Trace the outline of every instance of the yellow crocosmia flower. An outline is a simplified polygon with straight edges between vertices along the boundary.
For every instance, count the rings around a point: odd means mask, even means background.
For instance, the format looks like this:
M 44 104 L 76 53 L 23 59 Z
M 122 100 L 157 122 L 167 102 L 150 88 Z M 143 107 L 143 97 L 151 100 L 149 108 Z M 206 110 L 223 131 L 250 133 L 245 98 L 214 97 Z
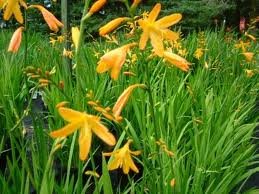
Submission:
M 57 130 L 50 133 L 50 136 L 54 138 L 62 137 L 66 137 L 74 132 L 79 129 L 79 158 L 84 161 L 87 157 L 91 146 L 92 137 L 92 133 L 94 133 L 95 134 L 107 144 L 111 146 L 115 145 L 116 143 L 115 137 L 108 130 L 101 122 L 99 117 L 92 115 L 90 115 L 84 112 L 79 112 L 68 108 L 62 107 L 61 106 L 58 110 L 60 115 L 64 118 L 63 119 L 69 122 L 69 124 L 68 124 L 62 128 Z
M 254 76 L 255 72 L 253 70 L 245 69 L 246 76 L 250 78 L 253 76 Z
M 123 64 L 125 63 L 127 53 L 130 48 L 136 45 L 136 43 L 130 43 L 118 48 L 108 52 L 100 58 L 99 62 L 98 63 L 97 69 L 96 69 L 98 73 L 103 73 L 111 69 L 111 77 L 113 80 L 117 80 L 119 76 L 119 74 Z
M 112 111 L 115 118 L 119 118 L 122 110 L 123 108 L 126 104 L 127 103 L 130 96 L 133 90 L 138 87 L 144 88 L 146 87 L 145 84 L 135 84 L 128 87 L 128 88 L 124 90 L 122 94 L 120 95 L 115 104 L 113 107 Z
M 64 57 L 68 57 L 68 58 L 72 59 L 73 55 L 72 51 L 66 50 L 64 47 L 63 51 L 63 55 Z
M 113 31 L 114 30 L 125 21 L 128 20 L 128 17 L 120 17 L 118 18 L 117 18 L 111 21 L 99 29 L 99 34 L 100 36 L 104 36 L 109 33 Z
M 63 27 L 63 24 L 50 12 L 42 6 L 40 5 L 31 5 L 27 8 L 35 8 L 39 10 L 42 14 L 45 21 L 49 27 L 52 31 L 56 32 L 60 29 L 59 28 Z
M 138 22 L 143 31 L 143 32 L 140 38 L 139 47 L 142 50 L 144 50 L 146 46 L 148 40 L 151 39 L 151 43 L 154 49 L 156 54 L 161 57 L 163 54 L 164 50 L 163 43 L 163 39 L 177 40 L 179 38 L 179 34 L 172 31 L 167 28 L 177 23 L 181 20 L 182 16 L 182 15 L 178 13 L 169 15 L 162 18 L 156 21 L 155 21 L 161 9 L 161 4 L 157 3 L 149 14 L 147 18 L 141 19 Z
M 21 10 L 20 9 L 20 5 L 24 7 L 24 8 L 28 8 L 27 7 L 26 3 L 22 0 L 0 0 L 0 9 L 4 8 L 4 17 L 3 15 L 4 20 L 9 20 L 12 15 L 14 15 L 15 19 L 20 23 L 22 23 L 24 22 Z
M 106 0 L 97 0 L 91 7 L 89 11 L 90 16 L 91 15 L 97 12 L 103 7 L 106 2 Z
M 203 55 L 203 49 L 201 48 L 197 48 L 194 54 L 194 57 L 199 60 Z
M 118 168 L 122 168 L 124 173 L 124 174 L 128 174 L 130 169 L 134 171 L 136 173 L 140 172 L 134 163 L 134 162 L 131 155 L 139 155 L 142 153 L 139 151 L 132 151 L 129 149 L 129 145 L 132 143 L 132 140 L 128 140 L 126 144 L 121 148 L 113 152 L 109 153 L 103 153 L 104 156 L 114 156 L 113 160 L 108 164 L 108 169 L 110 170 L 114 170 Z
M 243 54 L 248 62 L 251 62 L 253 58 L 254 54 L 253 52 L 244 52 L 241 54 Z
M 79 42 L 80 32 L 80 31 L 78 27 L 72 27 L 72 31 L 71 29 L 72 33 L 72 40 L 74 45 L 76 49 L 77 50 Z
M 184 71 L 188 71 L 189 69 L 189 67 L 190 63 L 185 59 L 181 57 L 180 56 L 170 52 L 165 51 L 163 54 L 164 59 L 174 65 L 180 69 Z
M 24 27 L 19 27 L 14 33 L 9 44 L 8 51 L 9 52 L 13 52 L 13 53 L 17 52 L 20 46 L 22 38 L 22 32 L 24 29 Z

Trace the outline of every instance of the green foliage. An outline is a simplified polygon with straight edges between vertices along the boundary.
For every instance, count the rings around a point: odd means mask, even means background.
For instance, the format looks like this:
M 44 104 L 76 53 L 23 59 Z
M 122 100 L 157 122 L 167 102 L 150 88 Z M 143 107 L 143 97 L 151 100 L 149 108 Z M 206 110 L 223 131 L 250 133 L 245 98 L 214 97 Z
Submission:
M 254 129 L 258 118 L 254 108 L 258 92 L 258 75 L 248 78 L 243 70 L 255 68 L 254 64 L 247 63 L 234 45 L 237 41 L 233 34 L 231 42 L 225 42 L 224 32 L 204 31 L 204 37 L 207 51 L 200 60 L 194 59 L 193 54 L 198 46 L 199 35 L 195 32 L 187 36 L 182 42 L 183 47 L 188 49 L 187 59 L 192 62 L 192 69 L 190 73 L 186 74 L 175 68 L 169 68 L 165 62 L 157 58 L 153 58 L 146 64 L 145 60 L 148 56 L 141 58 L 141 53 L 136 53 L 140 60 L 132 67 L 137 76 L 130 78 L 121 76 L 117 82 L 111 81 L 107 74 L 97 75 L 95 71 L 98 59 L 94 52 L 104 53 L 107 48 L 111 48 L 110 44 L 100 41 L 85 45 L 80 57 L 84 63 L 79 79 L 82 86 L 78 93 L 75 83 L 75 68 L 71 80 L 67 79 L 62 67 L 60 45 L 50 46 L 47 39 L 38 34 L 30 33 L 28 38 L 30 54 L 27 63 L 39 67 L 44 71 L 56 68 L 56 72 L 53 76 L 53 81 L 64 80 L 64 95 L 58 88 L 53 85 L 41 90 L 47 107 L 48 126 L 44 128 L 40 120 L 33 122 L 34 132 L 32 139 L 22 135 L 23 125 L 17 122 L 22 117 L 24 100 L 31 97 L 27 90 L 36 85 L 37 81 L 28 79 L 26 75 L 22 73 L 24 56 L 24 46 L 15 56 L 5 52 L 11 33 L 2 32 L 0 42 L 1 55 L 0 78 L 1 87 L 0 94 L 0 122 L 5 134 L 1 134 L 0 158 L 5 164 L 0 166 L 0 193 L 28 193 L 32 188 L 37 193 L 91 193 L 96 189 L 97 194 L 102 188 L 108 193 L 112 193 L 111 188 L 115 184 L 114 193 L 193 193 L 197 194 L 208 193 L 229 193 L 236 188 L 252 174 L 258 171 L 253 165 L 257 163 L 258 157 L 255 153 L 255 146 L 252 142 Z M 145 78 L 144 69 L 148 69 L 152 94 L 155 107 L 155 118 L 151 117 L 150 98 L 145 90 L 136 90 L 122 113 L 125 120 L 121 125 L 102 120 L 117 137 L 118 141 L 116 148 L 121 147 L 126 136 L 133 139 L 132 149 L 142 151 L 141 157 L 135 158 L 140 174 L 124 176 L 120 171 L 115 171 L 115 179 L 107 170 L 107 163 L 100 155 L 101 150 L 107 151 L 111 149 L 101 144 L 94 138 L 89 160 L 82 162 L 78 160 L 78 150 L 77 133 L 68 137 L 61 149 L 56 150 L 54 154 L 52 145 L 53 140 L 49 138 L 48 133 L 65 125 L 54 106 L 59 102 L 65 100 L 70 102 L 70 108 L 95 114 L 97 113 L 87 105 L 86 92 L 93 90 L 95 98 L 106 106 L 112 106 L 125 87 L 134 83 L 142 83 Z M 156 137 L 157 132 L 166 146 L 175 155 L 171 156 L 162 148 L 158 145 Z M 102 175 L 100 179 L 85 175 L 85 170 L 95 170 Z M 252 42 L 251 51 L 258 51 L 258 44 Z M 170 185 L 170 181 L 175 177 L 176 183 L 174 189 Z M 28 114 L 34 116 L 30 106 Z M 254 58 L 258 62 L 258 52 Z M 154 128 L 154 118 L 158 127 Z M 129 67 L 124 66 L 124 71 Z M 208 67 L 203 66 L 207 62 Z

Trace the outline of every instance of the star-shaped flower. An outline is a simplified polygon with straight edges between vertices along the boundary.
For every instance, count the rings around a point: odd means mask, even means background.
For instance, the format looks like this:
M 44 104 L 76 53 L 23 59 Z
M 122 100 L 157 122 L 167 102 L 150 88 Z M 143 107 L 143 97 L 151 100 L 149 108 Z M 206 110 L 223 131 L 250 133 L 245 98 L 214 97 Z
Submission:
M 179 34 L 168 29 L 168 27 L 169 27 L 177 23 L 181 20 L 182 16 L 182 15 L 178 13 L 169 15 L 162 18 L 156 21 L 158 15 L 161 9 L 161 4 L 157 3 L 149 14 L 147 18 L 141 19 L 138 22 L 143 31 L 143 32 L 140 39 L 139 46 L 140 49 L 143 50 L 145 49 L 147 42 L 149 38 L 151 39 L 151 43 L 154 49 L 156 54 L 161 57 L 162 57 L 164 49 L 163 44 L 163 39 L 176 40 L 179 38 Z
M 111 146 L 115 145 L 116 141 L 115 138 L 101 122 L 99 117 L 82 112 L 76 111 L 68 108 L 62 107 L 61 106 L 58 110 L 63 119 L 69 122 L 69 124 L 68 124 L 62 128 L 57 130 L 50 133 L 50 136 L 54 138 L 62 137 L 66 137 L 74 132 L 79 129 L 79 152 L 80 152 L 79 156 L 81 160 L 85 160 L 87 157 L 91 146 L 92 136 L 93 132 L 95 134 L 107 144 Z

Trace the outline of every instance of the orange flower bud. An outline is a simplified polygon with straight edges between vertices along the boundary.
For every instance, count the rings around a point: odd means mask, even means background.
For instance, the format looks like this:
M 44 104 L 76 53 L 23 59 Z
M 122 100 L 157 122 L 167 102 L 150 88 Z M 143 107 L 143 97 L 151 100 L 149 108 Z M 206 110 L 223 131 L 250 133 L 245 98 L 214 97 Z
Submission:
M 92 6 L 89 11 L 89 15 L 90 13 L 91 15 L 97 12 L 103 7 L 106 2 L 106 0 L 97 0 Z
M 19 27 L 14 33 L 12 37 L 8 48 L 8 52 L 13 52 L 13 53 L 17 52 L 20 46 L 22 38 L 22 32 L 24 28 L 25 27 Z
M 117 18 L 111 21 L 99 29 L 99 35 L 102 36 L 103 36 L 111 32 L 117 28 L 121 23 L 128 19 L 127 17 L 119 17 L 121 18 Z
M 59 27 L 63 27 L 63 24 L 50 12 L 42 6 L 40 5 L 32 5 L 28 7 L 31 8 L 36 8 L 40 11 L 41 11 L 42 14 L 44 19 L 49 27 L 52 31 L 57 32 L 59 29 Z

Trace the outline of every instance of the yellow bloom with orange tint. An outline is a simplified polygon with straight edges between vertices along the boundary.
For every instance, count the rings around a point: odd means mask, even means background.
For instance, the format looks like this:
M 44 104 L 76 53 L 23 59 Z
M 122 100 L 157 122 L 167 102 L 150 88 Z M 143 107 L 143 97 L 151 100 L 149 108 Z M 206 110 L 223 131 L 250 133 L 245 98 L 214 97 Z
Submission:
M 122 110 L 128 101 L 131 94 L 134 89 L 138 87 L 143 88 L 147 87 L 146 86 L 145 84 L 135 84 L 128 87 L 128 88 L 124 90 L 122 94 L 120 95 L 115 104 L 113 107 L 112 111 L 115 118 L 121 118 L 121 116 L 120 115 Z
M 140 49 L 143 50 L 145 49 L 147 42 L 150 39 L 153 47 L 156 54 L 161 57 L 163 55 L 164 49 L 163 43 L 163 39 L 167 39 L 173 41 L 177 40 L 179 38 L 179 34 L 168 29 L 168 27 L 169 27 L 177 23 L 181 20 L 182 16 L 182 15 L 178 13 L 169 15 L 162 18 L 156 21 L 154 20 L 156 20 L 161 9 L 161 4 L 157 3 L 149 14 L 147 18 L 140 19 L 138 22 L 143 31 L 143 32 L 140 39 L 139 46 Z
M 136 43 L 130 43 L 118 48 L 108 52 L 100 58 L 99 62 L 98 63 L 97 69 L 96 69 L 98 73 L 103 73 L 107 71 L 111 70 L 111 77 L 113 80 L 117 80 L 119 76 L 120 71 L 122 67 L 122 66 L 125 62 L 128 50 L 132 47 L 136 45 Z
M 120 168 L 122 168 L 124 174 L 128 174 L 130 169 L 134 171 L 136 173 L 140 172 L 139 171 L 134 162 L 131 155 L 135 155 L 136 156 L 141 154 L 141 152 L 139 151 L 132 151 L 129 149 L 129 145 L 133 142 L 132 140 L 128 140 L 126 144 L 121 148 L 113 152 L 109 153 L 103 153 L 104 156 L 112 156 L 114 157 L 110 163 L 108 165 L 108 169 L 110 170 L 114 170 Z
M 4 9 L 4 17 L 3 15 L 4 20 L 9 20 L 12 15 L 14 15 L 15 19 L 20 23 L 23 23 L 24 21 L 21 10 L 20 9 L 20 5 L 24 7 L 24 8 L 28 8 L 27 7 L 26 3 L 22 0 L 0 0 L 0 9 Z
M 14 33 L 10 41 L 8 49 L 9 52 L 13 52 L 13 53 L 17 52 L 20 46 L 22 38 L 22 32 L 24 29 L 24 27 L 19 27 Z
M 248 62 L 251 62 L 253 58 L 254 54 L 253 52 L 244 52 L 241 54 L 243 54 Z
M 117 18 L 111 21 L 99 29 L 99 34 L 100 36 L 104 36 L 109 33 L 113 31 L 114 30 L 125 21 L 129 19 L 126 17 L 120 17 L 118 18 Z
M 45 8 L 43 6 L 39 5 L 30 5 L 29 8 L 35 8 L 39 10 L 42 14 L 45 21 L 49 27 L 52 31 L 56 32 L 60 29 L 59 28 L 63 27 L 63 24 L 50 12 Z
M 91 146 L 92 137 L 93 132 L 94 133 L 107 144 L 111 146 L 115 145 L 116 143 L 115 137 L 108 130 L 101 122 L 99 117 L 82 112 L 77 111 L 67 108 L 63 107 L 59 107 L 61 108 L 58 108 L 59 114 L 70 124 L 68 124 L 62 128 L 57 130 L 50 133 L 50 136 L 54 138 L 63 137 L 65 137 L 71 134 L 77 130 L 79 130 L 79 158 L 84 161 L 87 157 Z
M 173 65 L 177 67 L 183 71 L 188 71 L 189 69 L 189 67 L 190 63 L 185 59 L 180 56 L 170 52 L 166 51 L 163 54 L 164 59 Z

